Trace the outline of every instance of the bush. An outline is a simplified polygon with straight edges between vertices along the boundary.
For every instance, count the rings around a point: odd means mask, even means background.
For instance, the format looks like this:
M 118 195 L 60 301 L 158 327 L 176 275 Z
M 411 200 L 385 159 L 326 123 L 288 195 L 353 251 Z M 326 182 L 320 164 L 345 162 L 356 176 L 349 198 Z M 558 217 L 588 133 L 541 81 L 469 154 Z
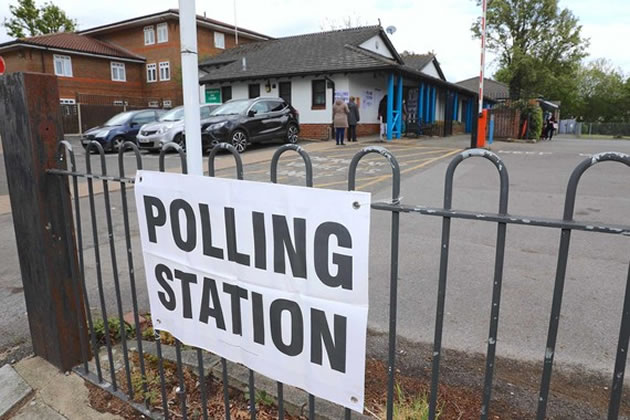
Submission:
M 108 330 L 109 334 L 110 340 L 114 343 L 118 342 L 121 338 L 121 322 L 117 317 L 113 317 L 108 319 L 108 327 L 106 330 L 104 321 L 101 319 L 95 320 L 93 326 L 94 332 L 97 340 L 102 344 L 106 342 L 105 337 L 105 331 Z M 131 338 L 135 337 L 135 331 L 133 327 L 129 324 L 123 321 L 126 333 L 126 338 Z
M 537 104 L 532 104 L 527 101 L 521 101 L 514 103 L 514 107 L 520 110 L 521 114 L 521 128 L 525 121 L 528 121 L 528 127 L 526 135 L 528 139 L 538 139 L 541 137 L 544 123 L 543 118 L 543 112 L 541 107 Z

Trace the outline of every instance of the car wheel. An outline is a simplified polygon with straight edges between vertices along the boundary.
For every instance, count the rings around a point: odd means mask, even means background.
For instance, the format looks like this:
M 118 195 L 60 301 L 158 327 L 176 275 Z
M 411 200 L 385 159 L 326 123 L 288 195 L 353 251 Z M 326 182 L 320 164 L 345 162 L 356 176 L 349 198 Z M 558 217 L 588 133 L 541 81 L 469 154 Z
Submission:
M 299 130 L 296 124 L 289 124 L 287 132 L 287 142 L 293 144 L 297 143 L 298 141 L 298 136 Z
M 242 153 L 246 150 L 248 142 L 247 134 L 241 130 L 235 130 L 232 134 L 231 142 L 232 146 L 236 149 L 238 153 Z
M 176 135 L 173 141 L 178 145 L 179 145 L 184 152 L 186 149 L 186 145 L 185 138 L 181 133 Z
M 114 152 L 118 152 L 122 147 L 125 141 L 125 139 L 124 138 L 120 136 L 117 136 L 112 139 L 112 151 Z

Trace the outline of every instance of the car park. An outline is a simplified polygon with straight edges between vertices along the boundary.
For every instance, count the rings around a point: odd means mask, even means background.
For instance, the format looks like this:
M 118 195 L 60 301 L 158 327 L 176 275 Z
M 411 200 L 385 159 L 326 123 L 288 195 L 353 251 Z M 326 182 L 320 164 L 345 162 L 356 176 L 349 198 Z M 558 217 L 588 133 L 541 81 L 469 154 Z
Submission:
M 137 137 L 139 147 L 153 151 L 160 150 L 164 144 L 171 142 L 176 143 L 185 149 L 184 122 L 184 107 L 180 106 L 171 110 L 163 115 L 159 121 L 152 122 L 141 127 Z M 202 127 L 207 119 L 211 116 L 212 111 L 218 107 L 218 104 L 202 104 L 200 107 L 200 115 Z
M 92 141 L 98 141 L 105 151 L 118 151 L 125 141 L 131 141 L 136 142 L 136 137 L 141 127 L 146 124 L 157 120 L 165 112 L 160 109 L 144 109 L 142 110 L 128 111 L 115 115 L 102 125 L 86 131 L 81 138 L 81 142 L 85 148 Z
M 249 144 L 263 142 L 280 140 L 289 143 L 297 143 L 299 133 L 299 113 L 282 98 L 256 98 L 254 99 L 236 99 L 226 102 L 215 110 L 208 120 L 202 131 L 203 145 L 209 145 L 219 142 L 226 142 L 232 145 L 240 153 L 244 152 Z

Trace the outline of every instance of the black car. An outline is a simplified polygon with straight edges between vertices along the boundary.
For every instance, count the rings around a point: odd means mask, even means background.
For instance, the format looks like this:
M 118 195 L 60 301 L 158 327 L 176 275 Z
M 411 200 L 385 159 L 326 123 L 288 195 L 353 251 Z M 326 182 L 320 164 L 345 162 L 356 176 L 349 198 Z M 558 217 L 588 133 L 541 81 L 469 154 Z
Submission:
M 216 109 L 202 127 L 203 145 L 211 145 L 221 142 L 227 142 L 233 145 L 239 153 L 245 151 L 248 144 L 276 140 L 281 140 L 288 143 L 296 143 L 298 139 L 299 127 L 298 112 L 282 98 L 258 98 L 254 99 L 236 99 L 227 102 Z
M 90 141 L 96 140 L 100 143 L 105 151 L 118 151 L 119 147 L 126 141 L 131 141 L 136 142 L 136 137 L 140 128 L 145 124 L 158 120 L 165 111 L 158 109 L 143 109 L 145 110 L 129 111 L 115 115 L 101 126 L 93 128 L 82 134 L 81 142 L 86 148 Z

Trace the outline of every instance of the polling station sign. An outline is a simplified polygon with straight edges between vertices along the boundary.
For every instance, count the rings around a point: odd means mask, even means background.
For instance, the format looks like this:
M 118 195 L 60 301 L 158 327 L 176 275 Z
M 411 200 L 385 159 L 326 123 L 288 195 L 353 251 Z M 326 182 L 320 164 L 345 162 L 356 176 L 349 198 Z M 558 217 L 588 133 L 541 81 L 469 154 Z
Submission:
M 150 305 L 154 327 L 171 333 L 183 343 L 201 348 L 246 366 L 268 377 L 303 389 L 315 395 L 359 412 L 363 410 L 365 355 L 368 303 L 368 259 L 370 216 L 370 193 L 339 191 L 149 171 L 137 171 L 135 193 Z

